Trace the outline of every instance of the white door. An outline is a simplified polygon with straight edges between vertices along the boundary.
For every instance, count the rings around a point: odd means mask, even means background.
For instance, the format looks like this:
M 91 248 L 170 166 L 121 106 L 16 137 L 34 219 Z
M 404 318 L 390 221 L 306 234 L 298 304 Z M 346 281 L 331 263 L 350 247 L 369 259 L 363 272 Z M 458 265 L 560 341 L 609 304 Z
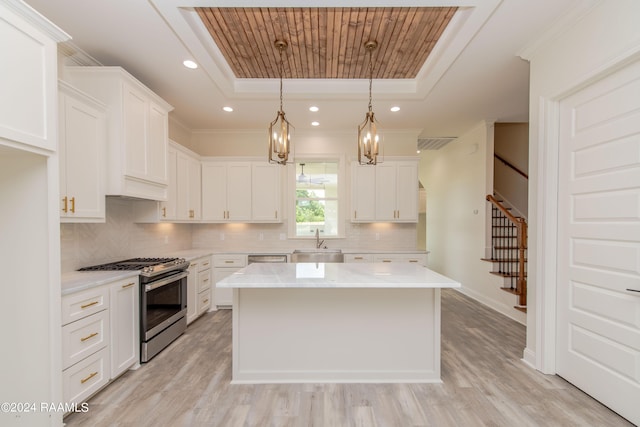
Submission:
M 557 373 L 635 424 L 640 424 L 640 182 L 640 62 L 636 62 L 588 86 L 560 103 L 558 234 L 556 367 Z

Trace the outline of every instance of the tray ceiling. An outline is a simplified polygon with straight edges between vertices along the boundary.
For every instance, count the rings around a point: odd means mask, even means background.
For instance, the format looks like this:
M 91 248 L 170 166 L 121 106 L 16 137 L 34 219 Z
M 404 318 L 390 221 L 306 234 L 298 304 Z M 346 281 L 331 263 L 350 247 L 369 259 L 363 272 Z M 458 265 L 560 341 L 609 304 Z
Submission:
M 369 77 L 368 58 L 364 43 L 370 40 L 378 41 L 378 47 L 372 54 L 374 64 L 373 77 L 377 79 L 411 79 L 415 78 L 456 11 L 456 7 L 394 7 L 390 8 L 196 8 L 197 13 L 236 77 L 241 79 L 278 78 L 279 53 L 274 46 L 275 40 L 285 40 L 289 46 L 283 54 L 284 66 L 283 78 L 308 79 L 363 79 Z

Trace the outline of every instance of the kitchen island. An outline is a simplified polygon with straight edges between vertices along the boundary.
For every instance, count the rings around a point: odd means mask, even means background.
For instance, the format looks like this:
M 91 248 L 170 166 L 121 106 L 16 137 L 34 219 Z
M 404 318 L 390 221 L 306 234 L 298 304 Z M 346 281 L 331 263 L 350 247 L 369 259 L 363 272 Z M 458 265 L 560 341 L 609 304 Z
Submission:
M 251 264 L 219 282 L 218 287 L 234 288 L 232 383 L 351 382 L 440 382 L 440 289 L 460 287 L 459 283 L 424 267 L 412 264 L 374 263 L 285 263 L 279 264 Z

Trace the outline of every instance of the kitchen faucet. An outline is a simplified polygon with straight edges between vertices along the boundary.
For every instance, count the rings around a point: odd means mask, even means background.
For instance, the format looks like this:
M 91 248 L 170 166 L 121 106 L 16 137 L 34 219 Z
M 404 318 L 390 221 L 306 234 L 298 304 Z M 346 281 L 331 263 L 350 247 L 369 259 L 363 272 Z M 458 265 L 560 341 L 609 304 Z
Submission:
M 319 230 L 317 227 L 316 229 L 315 235 L 316 239 L 316 248 L 319 249 L 320 249 L 322 245 L 323 245 L 325 240 L 324 239 L 320 241 L 319 236 Z

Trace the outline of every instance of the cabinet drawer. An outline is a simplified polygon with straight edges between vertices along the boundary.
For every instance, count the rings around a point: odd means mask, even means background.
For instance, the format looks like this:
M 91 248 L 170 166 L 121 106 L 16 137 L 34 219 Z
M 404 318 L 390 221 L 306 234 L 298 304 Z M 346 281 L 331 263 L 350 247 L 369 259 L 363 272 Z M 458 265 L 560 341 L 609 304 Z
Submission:
M 211 271 L 210 269 L 208 270 L 202 271 L 198 273 L 198 293 L 202 292 L 211 288 L 211 283 L 212 279 L 211 275 Z
M 201 314 L 207 311 L 211 306 L 211 292 L 209 289 L 198 294 L 197 305 L 197 310 L 198 314 Z
M 374 262 L 382 262 L 389 263 L 387 262 L 402 263 L 415 263 L 419 265 L 426 266 L 426 255 L 422 254 L 418 254 L 414 255 L 410 254 L 405 254 L 401 255 L 397 254 L 381 254 L 374 256 Z
M 225 255 L 221 256 L 214 256 L 214 267 L 242 267 L 246 266 L 247 259 L 246 255 Z
M 212 262 L 211 261 L 211 257 L 206 257 L 198 260 L 197 271 L 200 272 L 210 269 L 211 267 Z
M 66 325 L 62 329 L 63 370 L 67 368 L 99 350 L 107 345 L 109 338 L 109 311 L 105 310 Z
M 373 262 L 373 255 L 369 254 L 346 254 L 345 253 L 344 258 L 345 263 L 367 262 Z
M 85 359 L 69 368 L 63 371 L 62 379 L 63 383 L 63 396 L 64 402 L 70 403 L 71 402 L 81 403 L 109 382 L 109 352 L 107 347 L 103 349 Z
M 109 290 L 107 286 L 100 286 L 88 290 L 68 295 L 62 296 L 62 325 L 64 325 L 101 311 L 109 307 Z

